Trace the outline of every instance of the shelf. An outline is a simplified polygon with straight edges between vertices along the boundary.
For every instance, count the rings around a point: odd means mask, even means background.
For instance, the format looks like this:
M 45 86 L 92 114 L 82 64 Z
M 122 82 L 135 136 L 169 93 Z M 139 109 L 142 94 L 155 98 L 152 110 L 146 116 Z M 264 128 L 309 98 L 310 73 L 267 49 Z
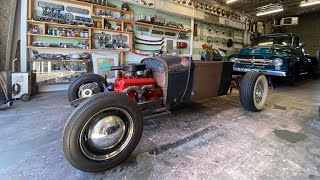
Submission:
M 28 59 L 28 62 L 38 62 L 45 61 L 60 62 L 88 62 L 91 60 L 77 60 L 73 59 L 75 60 L 72 60 L 68 59 L 70 60 L 62 59 L 55 59 L 50 58 L 46 59 Z
M 118 50 L 104 49 L 91 49 L 91 52 L 98 51 L 103 51 L 116 52 L 129 52 L 132 50 Z
M 132 50 L 119 50 L 103 49 L 87 49 L 71 48 L 66 48 L 50 47 L 39 47 L 31 46 L 27 46 L 27 48 L 32 49 L 43 49 L 58 50 L 72 50 L 87 51 L 93 52 L 96 51 L 100 51 L 115 52 L 129 52 Z
M 120 31 L 108 29 L 96 28 L 91 28 L 94 30 L 103 31 L 112 32 L 119 33 L 123 33 L 132 34 L 132 32 Z
M 43 49 L 58 50 L 71 50 L 86 51 L 90 51 L 90 49 L 86 49 L 74 48 L 66 48 L 52 47 L 39 47 L 31 46 L 27 46 L 27 48 L 32 49 Z
M 121 13 L 126 14 L 132 14 L 132 12 L 131 11 L 127 11 L 115 8 L 105 6 L 96 4 L 93 4 L 94 7 L 107 10 Z
M 164 26 L 156 25 L 148 23 L 140 22 L 135 22 L 136 25 L 149 26 L 151 27 L 164 29 L 176 31 L 185 32 L 190 32 L 188 31 L 183 29 L 175 28 Z
M 90 29 L 93 27 L 82 26 L 78 25 L 74 25 L 64 24 L 51 22 L 41 21 L 27 20 L 28 23 L 33 24 L 44 24 L 56 26 L 61 27 L 66 27 L 80 29 Z
M 85 40 L 89 40 L 92 38 L 86 38 L 76 37 L 72 37 L 58 36 L 49 35 L 37 34 L 32 34 L 28 33 L 28 35 L 33 36 L 45 37 L 50 38 L 59 38 L 70 39 Z
M 111 18 L 104 17 L 102 16 L 93 15 L 90 17 L 95 18 L 104 19 L 108 21 L 114 21 L 119 22 L 132 23 L 132 21 L 119 19 Z
M 127 11 L 116 8 L 105 6 L 93 3 L 83 1 L 73 0 L 67 0 L 69 1 L 63 0 L 54 0 L 57 1 L 70 3 L 74 4 L 83 5 L 91 6 L 92 4 L 93 6 L 98 8 L 107 10 L 116 12 L 120 12 L 126 14 L 132 14 L 132 12 L 131 11 Z

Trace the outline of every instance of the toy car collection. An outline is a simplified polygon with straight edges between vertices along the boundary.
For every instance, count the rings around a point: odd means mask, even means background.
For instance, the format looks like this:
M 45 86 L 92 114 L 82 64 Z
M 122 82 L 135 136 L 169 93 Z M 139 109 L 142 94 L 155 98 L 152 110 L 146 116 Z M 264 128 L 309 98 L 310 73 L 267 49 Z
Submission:
M 221 61 L 217 62 L 191 61 L 185 58 L 177 56 L 165 56 L 161 57 L 149 57 L 142 60 L 140 64 L 133 64 L 111 67 L 111 70 L 118 70 L 118 75 L 113 83 L 107 83 L 104 77 L 94 74 L 88 74 L 78 77 L 70 86 L 68 92 L 68 98 L 72 105 L 78 106 L 70 116 L 65 127 L 63 137 L 63 147 L 65 156 L 70 163 L 75 167 L 80 170 L 88 172 L 100 172 L 112 168 L 125 160 L 136 147 L 141 137 L 143 126 L 143 117 L 170 111 L 172 106 L 179 103 L 193 101 L 219 96 L 226 95 L 228 91 L 232 80 L 233 68 L 233 62 L 225 62 Z M 260 111 L 264 106 L 268 92 L 268 83 L 266 78 L 263 74 L 256 72 L 249 72 L 243 76 L 240 85 L 240 101 L 244 108 L 250 111 Z

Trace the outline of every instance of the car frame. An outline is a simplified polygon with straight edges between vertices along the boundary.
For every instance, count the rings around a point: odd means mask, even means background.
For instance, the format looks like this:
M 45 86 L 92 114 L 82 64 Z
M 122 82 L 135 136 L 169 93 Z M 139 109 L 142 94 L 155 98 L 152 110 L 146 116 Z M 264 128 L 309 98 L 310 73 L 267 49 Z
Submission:
M 170 111 L 174 105 L 185 102 L 196 101 L 209 98 L 226 95 L 230 87 L 233 75 L 233 62 L 214 62 L 192 61 L 183 57 L 175 56 L 165 56 L 161 57 L 149 57 L 144 59 L 138 64 L 134 64 L 111 67 L 111 70 L 119 70 L 115 83 L 111 84 L 106 82 L 105 78 L 96 74 L 86 74 L 76 79 L 70 86 L 68 93 L 69 100 L 71 104 L 77 107 L 69 117 L 64 129 L 63 136 L 63 148 L 66 159 L 76 168 L 82 171 L 89 172 L 101 172 L 111 168 L 126 160 L 137 145 L 141 137 L 143 129 L 143 121 L 144 117 L 155 115 Z M 246 110 L 256 112 L 262 110 L 266 102 L 268 91 L 268 85 L 267 78 L 262 74 L 258 72 L 249 72 L 242 77 L 240 84 L 240 99 L 241 103 Z M 145 87 L 150 87 L 156 98 L 146 100 L 136 94 L 142 94 L 147 91 Z M 122 85 L 125 83 L 133 83 L 120 91 L 118 85 Z M 160 88 L 163 93 L 158 93 Z M 147 82 L 143 86 L 141 82 Z M 144 72 L 142 76 L 140 72 Z M 156 86 L 154 88 L 149 85 Z

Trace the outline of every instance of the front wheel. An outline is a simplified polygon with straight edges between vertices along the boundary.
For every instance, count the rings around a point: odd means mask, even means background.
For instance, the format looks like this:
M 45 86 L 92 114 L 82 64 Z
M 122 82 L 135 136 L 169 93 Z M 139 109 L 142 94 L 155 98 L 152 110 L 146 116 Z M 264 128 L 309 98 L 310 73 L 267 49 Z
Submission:
M 257 72 L 249 72 L 244 75 L 244 76 L 241 81 L 240 87 L 240 100 L 243 107 L 247 110 L 254 112 L 261 111 L 264 106 L 265 105 L 268 93 L 268 82 L 266 76 L 261 73 Z
M 122 93 L 110 92 L 98 94 L 86 100 L 78 106 L 68 119 L 63 134 L 63 148 L 66 159 L 76 168 L 82 171 L 95 173 L 107 170 L 117 165 L 126 159 L 136 147 L 141 137 L 143 129 L 143 115 L 137 103 L 130 97 Z
M 105 81 L 105 80 L 102 76 L 95 74 L 86 74 L 84 75 L 83 75 L 74 80 L 69 87 L 68 92 L 68 99 L 70 103 L 78 99 L 87 98 L 92 96 L 92 95 L 100 93 L 104 91 L 104 87 L 103 84 Z

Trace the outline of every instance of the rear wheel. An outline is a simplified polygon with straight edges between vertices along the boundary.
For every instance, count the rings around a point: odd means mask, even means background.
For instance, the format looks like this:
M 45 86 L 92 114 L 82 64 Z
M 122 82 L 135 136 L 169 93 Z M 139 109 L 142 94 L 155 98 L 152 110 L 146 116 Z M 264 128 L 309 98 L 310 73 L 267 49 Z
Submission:
M 241 81 L 240 86 L 240 100 L 243 107 L 247 110 L 254 112 L 261 111 L 264 106 L 267 98 L 268 92 L 268 82 L 266 76 L 261 73 L 257 72 L 249 72 L 244 75 L 244 76 Z
M 122 93 L 110 92 L 95 95 L 82 103 L 72 114 L 69 118 L 65 127 L 63 135 L 63 148 L 66 159 L 76 168 L 82 171 L 89 172 L 102 172 L 115 166 L 124 161 L 131 153 L 135 148 L 140 140 L 143 128 L 143 115 L 137 103 L 130 97 Z
M 92 95 L 100 93 L 104 91 L 104 89 L 103 84 L 105 80 L 102 76 L 95 74 L 86 74 L 79 77 L 70 84 L 68 91 L 68 99 L 70 103 L 75 100 L 85 98 L 91 97 Z

